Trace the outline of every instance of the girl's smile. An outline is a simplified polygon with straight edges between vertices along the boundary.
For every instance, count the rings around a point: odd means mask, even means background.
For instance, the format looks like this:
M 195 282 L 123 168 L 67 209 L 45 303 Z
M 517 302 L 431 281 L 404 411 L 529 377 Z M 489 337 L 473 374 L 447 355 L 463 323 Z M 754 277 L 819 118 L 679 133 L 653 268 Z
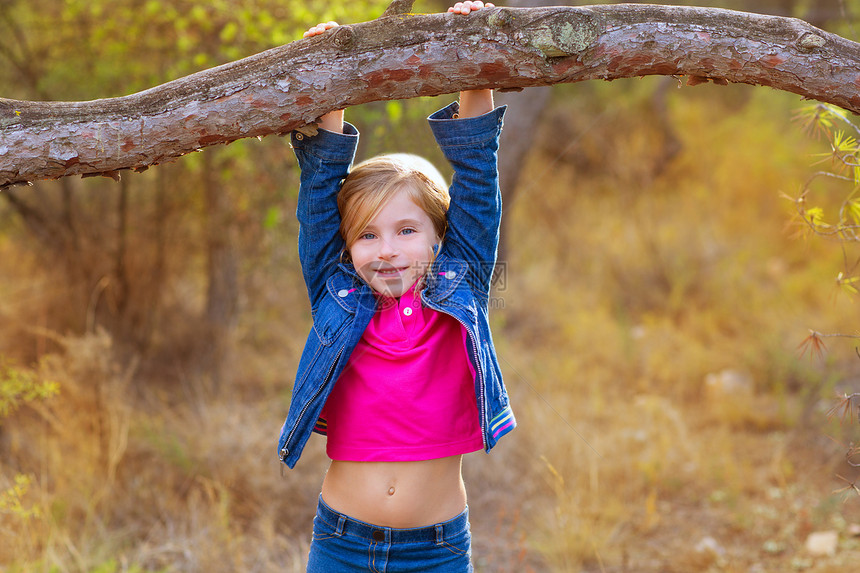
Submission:
M 398 278 L 404 271 L 408 270 L 408 266 L 403 268 L 395 268 L 377 269 L 375 272 L 383 278 Z

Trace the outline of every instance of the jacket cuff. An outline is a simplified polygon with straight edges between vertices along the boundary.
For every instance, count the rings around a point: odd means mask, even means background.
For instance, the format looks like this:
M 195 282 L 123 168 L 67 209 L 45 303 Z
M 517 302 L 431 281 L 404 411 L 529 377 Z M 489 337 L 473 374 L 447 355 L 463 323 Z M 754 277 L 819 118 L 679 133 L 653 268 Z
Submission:
M 342 134 L 319 128 L 316 135 L 310 136 L 298 131 L 291 132 L 291 146 L 296 150 L 301 150 L 331 161 L 351 161 L 355 152 L 359 137 L 359 131 L 351 124 L 344 121 Z
M 439 145 L 451 146 L 462 145 L 472 145 L 494 139 L 501 130 L 505 113 L 507 106 L 500 106 L 483 115 L 469 118 L 456 118 L 459 108 L 458 102 L 454 102 L 429 116 L 428 120 L 432 131 Z

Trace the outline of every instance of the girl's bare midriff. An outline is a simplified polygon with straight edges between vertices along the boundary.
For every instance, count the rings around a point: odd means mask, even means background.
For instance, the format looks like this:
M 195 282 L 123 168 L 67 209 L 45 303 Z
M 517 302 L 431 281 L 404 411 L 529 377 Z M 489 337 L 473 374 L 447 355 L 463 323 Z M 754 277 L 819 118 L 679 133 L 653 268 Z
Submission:
M 359 520 L 376 525 L 399 528 L 423 527 L 446 521 L 462 513 L 466 506 L 466 493 L 461 474 L 461 455 L 431 460 L 402 462 L 365 462 L 333 461 L 325 477 L 322 488 L 323 501 L 335 510 Z

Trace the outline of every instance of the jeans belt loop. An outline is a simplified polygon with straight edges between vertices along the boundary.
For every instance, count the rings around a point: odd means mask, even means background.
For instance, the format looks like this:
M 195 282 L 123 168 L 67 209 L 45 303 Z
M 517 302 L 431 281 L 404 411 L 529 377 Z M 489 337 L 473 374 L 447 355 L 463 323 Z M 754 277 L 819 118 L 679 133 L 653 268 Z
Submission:
M 336 528 L 335 534 L 339 537 L 343 535 L 344 526 L 345 526 L 347 518 L 343 515 L 338 516 L 338 522 Z
M 436 536 L 436 545 L 442 545 L 444 541 L 444 529 L 442 524 L 435 524 Z

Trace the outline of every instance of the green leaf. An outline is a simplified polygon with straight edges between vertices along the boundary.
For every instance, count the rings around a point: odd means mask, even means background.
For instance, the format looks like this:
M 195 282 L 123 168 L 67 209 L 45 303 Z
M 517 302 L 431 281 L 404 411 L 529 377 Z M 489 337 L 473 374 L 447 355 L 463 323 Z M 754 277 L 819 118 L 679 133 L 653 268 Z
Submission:
M 230 21 L 223 27 L 219 35 L 220 40 L 225 43 L 232 43 L 236 38 L 238 34 L 239 30 L 238 24 L 234 21 Z
M 839 287 L 843 290 L 849 293 L 854 295 L 858 294 L 858 290 L 855 285 L 860 281 L 860 277 L 846 277 L 841 271 L 837 277 L 836 282 Z
M 853 154 L 857 152 L 857 142 L 855 138 L 846 134 L 843 130 L 837 130 L 834 135 L 832 144 L 834 149 L 842 154 Z
M 280 220 L 281 216 L 281 211 L 279 207 L 273 206 L 266 210 L 263 222 L 263 228 L 270 231 L 276 228 Z
M 386 111 L 389 119 L 392 123 L 396 123 L 400 121 L 403 115 L 403 107 L 400 101 L 388 101 L 386 104 Z
M 811 207 L 806 210 L 806 217 L 810 224 L 816 227 L 825 227 L 829 226 L 824 221 L 824 210 L 820 207 Z
M 29 402 L 50 397 L 58 393 L 59 385 L 55 382 L 41 379 L 37 372 L 19 368 L 0 360 L 0 419 L 9 415 L 20 406 Z

